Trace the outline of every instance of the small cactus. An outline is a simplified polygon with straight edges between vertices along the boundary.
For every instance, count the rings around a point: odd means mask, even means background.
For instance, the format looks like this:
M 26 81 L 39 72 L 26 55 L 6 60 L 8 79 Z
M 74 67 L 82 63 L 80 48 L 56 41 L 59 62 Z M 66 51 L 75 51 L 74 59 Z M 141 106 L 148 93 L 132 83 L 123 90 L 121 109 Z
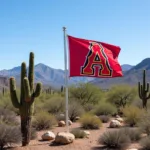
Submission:
M 64 87 L 62 85 L 61 88 L 61 94 L 64 90 Z
M 29 144 L 31 135 L 31 119 L 34 109 L 34 102 L 35 98 L 39 96 L 41 92 L 41 87 L 42 87 L 41 83 L 37 83 L 35 90 L 34 89 L 34 53 L 32 52 L 30 53 L 29 64 L 29 69 L 28 76 L 27 78 L 26 67 L 26 63 L 24 62 L 22 63 L 21 68 L 21 87 L 20 102 L 17 96 L 16 89 L 16 85 L 15 78 L 13 77 L 10 78 L 10 90 L 11 100 L 14 107 L 19 109 L 21 120 L 21 130 L 23 139 L 22 142 L 22 146 L 25 146 Z
M 5 88 L 3 86 L 2 93 L 4 97 L 5 94 Z
M 150 97 L 149 88 L 149 83 L 146 83 L 146 70 L 143 70 L 143 86 L 139 81 L 138 84 L 138 90 L 139 96 L 143 103 L 143 108 L 147 108 L 147 101 Z

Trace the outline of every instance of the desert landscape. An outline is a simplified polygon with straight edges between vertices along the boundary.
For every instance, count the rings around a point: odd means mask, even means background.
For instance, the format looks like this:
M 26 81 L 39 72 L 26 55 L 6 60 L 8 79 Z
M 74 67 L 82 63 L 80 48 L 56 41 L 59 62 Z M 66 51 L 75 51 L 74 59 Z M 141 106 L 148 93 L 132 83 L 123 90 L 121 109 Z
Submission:
M 150 66 L 149 47 L 148 45 L 150 37 L 150 1 L 124 0 L 113 1 L 109 0 L 102 1 L 98 0 L 91 1 L 85 0 L 65 1 L 57 0 L 54 1 L 50 0 L 1 0 L 0 3 L 0 90 L 0 150 L 150 150 Z
M 26 65 L 24 61 L 21 66 L 20 90 L 17 85 L 15 78 L 11 77 L 9 80 L 10 91 L 5 87 L 2 88 L 0 106 L 0 116 L 1 114 L 0 123 L 0 143 L 1 149 L 12 149 L 16 150 L 23 149 L 29 149 L 33 150 L 38 149 L 81 149 L 91 149 L 95 150 L 100 149 L 117 149 L 121 150 L 134 149 L 149 149 L 150 119 L 150 113 L 149 109 L 150 105 L 149 100 L 149 84 L 146 77 L 146 70 L 142 70 L 142 81 L 133 86 L 125 84 L 115 85 L 108 90 L 104 90 L 90 83 L 79 83 L 78 86 L 73 85 L 69 86 L 68 118 L 68 123 L 66 122 L 65 93 L 65 89 L 63 86 L 58 90 L 47 87 L 43 88 L 41 83 L 34 84 L 34 53 L 30 51 L 29 60 L 29 65 L 28 78 L 26 74 Z M 67 123 L 70 130 L 67 133 Z M 18 98 L 20 94 L 21 96 L 20 101 Z
M 47 141 L 42 141 L 41 135 L 42 137 L 43 133 L 47 132 L 47 130 L 45 131 L 38 132 L 38 136 L 37 139 L 33 140 L 31 140 L 30 146 L 26 147 L 21 147 L 21 145 L 18 146 L 18 145 L 14 148 L 11 149 L 14 150 L 39 150 L 43 149 L 48 150 L 50 149 L 55 150 L 90 150 L 104 150 L 108 149 L 111 150 L 111 148 L 108 148 L 98 143 L 99 138 L 105 131 L 110 130 L 115 130 L 111 128 L 109 128 L 109 123 L 105 123 L 99 130 L 85 130 L 90 132 L 90 136 L 89 134 L 88 137 L 81 139 L 80 138 L 76 139 L 73 143 L 65 145 L 58 145 L 53 143 L 54 141 L 55 140 Z M 66 127 L 56 127 L 55 129 L 49 130 L 56 134 L 59 132 L 66 132 Z M 138 142 L 134 142 L 126 149 L 137 149 L 141 148 L 141 147 Z M 70 130 L 80 128 L 80 124 L 78 123 L 73 123 L 70 127 L 69 126 Z

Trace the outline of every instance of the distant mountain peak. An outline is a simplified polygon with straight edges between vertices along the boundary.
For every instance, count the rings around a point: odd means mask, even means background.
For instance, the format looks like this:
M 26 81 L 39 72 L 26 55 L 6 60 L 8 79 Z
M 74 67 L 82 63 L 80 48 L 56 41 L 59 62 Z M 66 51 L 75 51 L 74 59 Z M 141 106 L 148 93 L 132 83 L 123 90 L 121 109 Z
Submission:
M 128 64 L 124 64 L 122 65 L 121 66 L 123 71 L 127 71 L 131 69 L 133 66 Z
M 39 63 L 34 66 L 46 66 L 46 65 L 42 63 Z
M 42 63 L 39 63 L 35 65 L 35 68 L 39 67 L 45 69 L 47 68 L 57 70 L 62 70 L 60 69 L 56 69 Z
M 141 61 L 141 63 L 146 64 L 150 64 L 150 58 L 145 58 L 145 59 Z
M 130 70 L 143 70 L 144 69 L 149 70 L 150 68 L 150 58 L 146 58 L 143 60 L 134 67 Z

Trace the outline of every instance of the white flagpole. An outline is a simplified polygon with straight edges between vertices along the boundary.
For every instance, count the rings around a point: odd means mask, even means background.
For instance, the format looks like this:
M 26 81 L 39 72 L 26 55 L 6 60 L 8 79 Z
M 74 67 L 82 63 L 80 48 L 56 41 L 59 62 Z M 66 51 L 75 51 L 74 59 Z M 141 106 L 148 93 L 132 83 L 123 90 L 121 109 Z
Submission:
M 66 104 L 66 122 L 67 132 L 69 132 L 68 117 L 68 80 L 67 65 L 67 58 L 66 43 L 66 27 L 63 27 L 64 37 L 64 56 L 65 70 L 65 90 Z

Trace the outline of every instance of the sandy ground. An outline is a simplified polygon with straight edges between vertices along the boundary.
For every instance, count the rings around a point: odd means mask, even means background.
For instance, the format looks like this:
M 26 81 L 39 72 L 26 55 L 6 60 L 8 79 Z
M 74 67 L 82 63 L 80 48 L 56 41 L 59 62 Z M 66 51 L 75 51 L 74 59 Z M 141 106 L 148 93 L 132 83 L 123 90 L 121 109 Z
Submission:
M 89 138 L 80 139 L 76 139 L 72 144 L 58 146 L 53 144 L 53 141 L 41 141 L 41 135 L 46 131 L 42 131 L 38 132 L 38 138 L 35 140 L 33 140 L 31 141 L 29 146 L 25 147 L 21 147 L 21 145 L 19 145 L 14 148 L 11 149 L 16 150 L 109 150 L 107 149 L 102 147 L 102 145 L 99 145 L 98 140 L 101 134 L 103 134 L 104 131 L 109 130 L 114 130 L 109 128 L 108 129 L 109 123 L 105 123 L 99 130 L 87 130 L 90 131 L 90 135 Z M 66 127 L 57 127 L 51 130 L 52 131 L 56 134 L 58 133 L 56 132 L 62 132 L 66 131 Z M 74 123 L 69 127 L 70 131 L 72 128 L 78 128 L 80 124 L 78 123 Z M 139 144 L 137 143 L 132 143 L 129 148 L 139 148 Z

